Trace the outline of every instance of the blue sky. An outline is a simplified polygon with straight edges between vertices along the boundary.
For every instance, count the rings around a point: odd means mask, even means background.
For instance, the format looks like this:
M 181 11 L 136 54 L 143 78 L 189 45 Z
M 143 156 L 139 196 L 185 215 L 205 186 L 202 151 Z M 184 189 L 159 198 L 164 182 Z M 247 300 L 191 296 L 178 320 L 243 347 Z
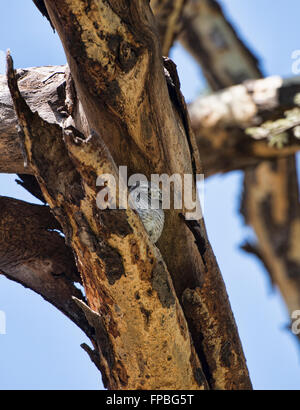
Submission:
M 233 310 L 237 321 L 254 387 L 258 389 L 300 389 L 300 350 L 294 339 L 285 329 L 289 319 L 280 295 L 271 288 L 268 278 L 260 263 L 254 258 L 239 251 L 239 245 L 252 233 L 244 224 L 238 212 L 242 174 L 236 172 L 223 176 L 217 176 L 207 180 L 205 198 L 205 215 L 209 236 L 225 279 Z M 0 277 L 0 310 L 5 311 L 7 318 L 7 335 L 0 335 L 0 389 L 92 389 L 101 387 L 99 374 L 80 347 L 80 343 L 86 341 L 84 335 L 65 317 L 40 297 L 18 285 Z M 292 75 L 291 68 L 292 64 L 291 55 L 293 50 L 300 49 L 300 31 L 299 27 L 300 5 L 299 0 L 247 0 L 222 0 L 222 4 L 249 45 L 261 59 L 266 75 L 277 74 L 288 77 Z M 30 0 L 2 0 L 0 7 L 0 50 L 10 48 L 17 68 L 41 65 L 64 64 L 65 58 L 59 39 L 52 31 L 46 20 L 40 15 Z M 188 101 L 196 97 L 205 85 L 198 67 L 185 51 L 177 45 L 172 53 L 180 74 L 183 91 Z M 0 175 L 0 194 L 34 202 L 35 201 L 14 183 L 15 176 Z M 0 73 L 3 68 L 0 51 Z

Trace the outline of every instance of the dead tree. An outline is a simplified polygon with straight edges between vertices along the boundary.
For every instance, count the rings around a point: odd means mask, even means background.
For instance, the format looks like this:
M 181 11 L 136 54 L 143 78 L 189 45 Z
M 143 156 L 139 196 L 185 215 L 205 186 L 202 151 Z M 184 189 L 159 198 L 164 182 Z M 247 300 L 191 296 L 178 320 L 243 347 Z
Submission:
M 212 89 L 217 90 L 239 84 L 212 97 L 194 103 L 192 109 L 192 120 L 202 156 L 208 163 L 203 165 L 208 176 L 216 172 L 225 172 L 235 169 L 241 169 L 245 171 L 241 212 L 247 224 L 252 227 L 257 239 L 256 243 L 244 243 L 243 249 L 257 256 L 268 271 L 272 284 L 278 287 L 285 301 L 290 314 L 299 309 L 300 297 L 300 228 L 299 180 L 297 175 L 295 153 L 297 149 L 291 145 L 299 143 L 298 128 L 300 118 L 299 101 L 300 82 L 298 77 L 284 80 L 277 76 L 255 81 L 263 77 L 257 57 L 246 47 L 216 0 L 198 0 L 189 2 L 183 11 L 181 24 L 182 28 L 180 40 L 202 66 L 205 75 Z
M 270 146 L 268 135 L 259 137 L 244 130 L 253 128 L 253 118 L 263 107 L 258 105 L 251 87 L 255 89 L 259 70 L 251 53 L 242 53 L 247 61 L 241 60 L 246 73 L 235 76 L 233 82 L 218 77 L 219 67 L 214 74 L 213 51 L 207 71 L 213 75 L 212 86 L 217 89 L 251 78 L 252 82 L 240 86 L 239 91 L 250 110 L 245 117 L 226 118 L 220 114 L 217 122 L 209 121 L 209 100 L 186 107 L 174 63 L 162 56 L 161 44 L 166 55 L 177 35 L 188 48 L 190 36 L 197 36 L 204 44 L 208 44 L 192 26 L 189 17 L 195 1 L 152 2 L 155 18 L 148 3 L 140 0 L 81 1 L 77 0 L 47 0 L 34 2 L 58 32 L 67 56 L 68 67 L 48 67 L 14 71 L 12 57 L 8 55 L 7 81 L 0 77 L 0 172 L 19 173 L 22 186 L 46 203 L 43 207 L 8 198 L 0 197 L 0 271 L 6 276 L 34 290 L 63 312 L 87 334 L 93 347 L 82 345 L 101 372 L 105 387 L 112 389 L 249 389 L 251 385 L 245 359 L 221 274 L 209 242 L 203 220 L 188 222 L 185 218 L 187 208 L 167 210 L 163 233 L 157 244 L 153 244 L 137 213 L 131 209 L 100 210 L 95 200 L 99 189 L 96 184 L 98 175 L 110 173 L 119 181 L 118 167 L 127 165 L 129 174 L 142 173 L 149 178 L 151 174 L 189 174 L 194 175 L 203 172 L 198 153 L 206 152 L 204 164 L 206 175 L 260 165 L 262 160 L 288 161 L 284 157 L 297 151 L 299 144 L 293 133 L 296 123 L 286 130 L 292 134 L 288 144 L 282 149 Z M 285 110 L 284 103 L 279 97 L 269 110 L 272 119 L 279 118 Z M 279 95 L 288 85 L 272 82 L 273 92 Z M 86 297 L 74 286 L 77 281 L 84 286 Z M 296 108 L 295 98 L 286 103 L 288 109 Z M 216 2 L 207 2 L 205 12 L 216 6 Z M 247 150 L 243 148 L 241 141 L 245 136 Z M 295 81 L 293 95 L 297 94 L 298 86 Z M 216 94 L 213 98 L 222 100 L 222 95 Z M 118 205 L 120 199 L 117 194 L 114 199 Z M 200 62 L 203 55 L 198 47 Z

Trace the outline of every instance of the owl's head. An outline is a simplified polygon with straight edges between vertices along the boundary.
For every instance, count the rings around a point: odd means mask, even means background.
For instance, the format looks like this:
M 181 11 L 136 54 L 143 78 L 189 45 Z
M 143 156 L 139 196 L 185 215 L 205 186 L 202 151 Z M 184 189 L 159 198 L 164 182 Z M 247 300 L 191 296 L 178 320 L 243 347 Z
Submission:
M 154 210 L 157 209 L 162 209 L 162 193 L 158 185 L 145 180 L 141 180 L 129 188 L 129 200 L 130 206 L 134 209 L 145 209 L 143 210 L 150 209 Z

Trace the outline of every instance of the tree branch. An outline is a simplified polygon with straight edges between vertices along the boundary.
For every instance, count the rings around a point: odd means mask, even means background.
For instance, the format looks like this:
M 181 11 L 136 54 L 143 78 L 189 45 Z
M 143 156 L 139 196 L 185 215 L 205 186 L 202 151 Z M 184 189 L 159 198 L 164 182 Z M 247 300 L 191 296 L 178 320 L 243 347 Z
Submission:
M 8 57 L 8 81 L 17 114 L 24 133 L 24 144 L 29 161 L 39 182 L 45 197 L 64 230 L 67 241 L 74 249 L 90 306 L 79 304 L 91 326 L 95 329 L 95 334 L 104 384 L 109 388 L 128 389 L 166 388 L 170 382 L 173 387 L 206 388 L 207 384 L 191 342 L 184 317 L 177 299 L 166 267 L 158 251 L 149 240 L 137 215 L 130 209 L 122 211 L 102 211 L 96 207 L 96 178 L 98 173 L 109 173 L 117 177 L 116 167 L 98 135 L 94 134 L 87 139 L 77 130 L 75 136 L 72 131 L 65 132 L 58 125 L 46 123 L 38 114 L 33 114 L 19 92 L 11 61 Z M 172 329 L 172 339 L 167 336 L 163 341 L 153 337 L 151 328 L 158 332 Z M 135 357 L 131 351 L 138 352 Z
M 257 141 L 249 140 L 249 135 L 245 138 L 245 120 L 246 126 L 257 125 L 266 120 L 271 120 L 271 133 L 270 128 L 252 129 L 252 136 L 264 134 L 269 142 L 275 129 L 283 125 L 273 120 L 282 117 L 283 111 L 299 105 L 299 79 L 284 82 L 275 76 L 271 81 L 267 79 L 246 83 L 230 90 L 241 94 L 240 106 L 246 112 L 242 112 L 237 104 L 227 103 L 225 107 L 218 99 L 220 115 L 210 115 L 210 108 L 202 118 L 203 122 L 210 123 L 212 134 L 209 140 L 213 142 L 215 148 L 220 148 L 220 156 L 214 154 L 214 159 L 208 152 L 215 151 L 210 144 L 205 142 L 210 135 L 205 135 L 205 126 L 200 125 L 201 138 L 204 133 L 204 139 L 199 139 L 201 152 L 206 152 L 208 159 L 206 164 L 210 174 L 224 170 L 241 168 L 242 164 L 256 167 L 247 169 L 245 173 L 242 212 L 248 225 L 253 227 L 257 237 L 257 243 L 244 245 L 244 249 L 256 255 L 267 269 L 272 280 L 279 288 L 290 312 L 299 308 L 300 292 L 298 277 L 300 267 L 298 255 L 300 254 L 300 216 L 298 190 L 299 185 L 294 156 L 262 162 L 253 161 L 253 153 L 263 159 L 265 155 L 271 159 L 274 153 L 293 153 L 299 144 L 290 145 L 299 134 L 293 123 L 299 121 L 299 108 L 290 113 L 289 117 L 292 127 L 285 130 L 288 121 L 284 120 L 283 142 L 290 142 L 283 149 L 272 148 L 260 139 Z M 185 10 L 191 9 L 190 17 L 187 21 L 187 28 L 182 40 L 204 68 L 204 73 L 209 83 L 214 90 L 230 86 L 242 80 L 262 77 L 256 59 L 240 39 L 216 1 L 206 0 L 191 2 Z M 237 160 L 229 161 L 232 155 L 242 137 L 242 143 L 236 153 Z M 194 107 L 198 113 L 193 119 L 200 124 L 199 108 L 196 103 Z M 227 134 L 230 133 L 233 149 L 227 142 Z M 258 120 L 258 124 L 250 124 L 248 119 Z M 229 93 L 226 100 L 231 100 Z M 218 161 L 222 166 L 215 165 Z M 277 134 L 274 142 L 278 141 Z M 227 91 L 222 95 L 226 97 Z M 221 130 L 222 125 L 225 130 Z
M 70 119 L 66 119 L 66 115 L 67 107 L 63 107 L 64 102 L 62 97 L 65 96 L 65 81 L 62 77 L 61 73 L 63 73 L 65 69 L 64 67 L 59 67 L 59 72 L 57 75 L 53 75 L 53 69 L 44 67 L 43 69 L 41 68 L 37 69 L 42 71 L 43 73 L 47 73 L 46 78 L 48 78 L 48 72 L 53 82 L 52 86 L 46 90 L 41 90 L 37 93 L 39 97 L 42 94 L 44 96 L 43 100 L 48 102 L 53 94 L 57 100 L 56 105 L 53 104 L 53 111 L 54 117 L 59 119 L 62 123 L 68 123 Z M 23 182 L 23 186 L 39 198 L 42 199 L 39 193 L 36 195 L 36 189 L 35 182 L 32 186 L 32 182 L 34 181 L 34 177 L 30 175 L 22 175 Z M 27 92 L 27 101 L 29 100 L 33 106 L 37 106 L 38 106 L 38 111 L 44 114 L 44 118 L 48 118 L 49 114 L 45 114 L 45 109 L 42 104 L 39 107 L 38 105 L 41 101 L 38 97 L 38 101 L 34 101 L 32 96 Z M 33 73 L 31 70 L 26 70 L 26 75 L 28 80 L 36 77 L 36 69 L 33 69 Z M 40 88 L 41 87 L 47 87 L 42 81 L 37 81 L 36 86 Z M 192 320 L 197 321 L 197 316 L 190 315 Z M 59 111 L 56 111 L 55 107 L 60 106 Z M 213 277 L 211 282 L 212 286 L 214 281 Z M 77 111 L 73 109 L 73 115 Z M 77 127 L 78 125 L 78 121 L 75 121 Z M 62 91 L 58 93 L 57 89 Z M 31 168 L 27 167 L 26 171 Z M 51 116 L 50 119 L 54 119 Z M 22 85 L 25 83 L 23 81 Z M 46 93 L 50 93 L 49 95 Z
M 289 156 L 300 149 L 300 140 L 296 131 L 299 130 L 300 118 L 299 98 L 300 92 L 300 79 L 296 77 L 286 80 L 275 76 L 257 80 L 250 80 L 240 85 L 234 86 L 206 97 L 199 98 L 189 106 L 189 110 L 192 127 L 195 132 L 206 175 L 209 176 L 219 172 L 226 172 L 237 169 L 242 169 L 256 165 L 263 160 Z
M 47 9 L 45 5 L 44 0 L 33 0 L 34 3 L 44 17 L 46 17 L 54 31 L 54 27 L 52 23 L 49 15 L 47 11 Z
M 181 19 L 185 4 L 187 3 L 187 0 L 151 0 L 150 4 L 157 21 L 162 50 L 162 54 L 167 57 L 175 39 L 182 28 L 182 19 Z
M 65 99 L 65 79 L 64 77 L 65 67 L 55 66 L 51 67 L 41 67 L 17 70 L 17 74 L 22 94 L 33 111 L 38 111 L 42 118 L 52 123 L 61 123 L 66 117 L 66 113 L 63 112 L 63 108 Z M 32 174 L 31 166 L 24 166 L 24 158 L 17 130 L 17 118 L 13 106 L 5 76 L 0 75 L 0 82 L 0 172 L 6 173 Z
M 300 266 L 300 210 L 296 164 L 295 157 L 285 158 L 272 162 L 262 162 L 255 170 L 246 174 L 244 188 L 242 208 L 241 210 L 247 224 L 253 227 L 257 237 L 257 243 L 246 244 L 243 248 L 259 257 L 268 271 L 273 284 L 277 286 L 281 292 L 287 305 L 290 314 L 300 306 L 300 282 L 299 278 Z
M 179 39 L 185 48 L 192 54 L 202 67 L 205 76 L 212 89 L 216 90 L 233 85 L 238 84 L 246 80 L 260 78 L 262 75 L 257 59 L 254 55 L 239 37 L 233 26 L 225 16 L 221 7 L 216 0 L 189 0 L 183 11 L 182 22 L 182 31 Z
M 74 282 L 82 282 L 77 270 L 72 252 L 65 244 L 64 239 L 58 232 L 61 228 L 50 212 L 49 207 L 32 204 L 6 197 L 0 197 L 0 271 L 8 278 L 36 292 L 62 312 L 84 331 L 91 340 L 93 333 L 82 312 L 71 298 L 76 297 L 84 301 L 82 293 L 76 287 Z
M 184 107 L 183 100 L 176 89 L 178 82 L 167 66 L 173 85 L 169 77 L 168 88 L 164 76 L 160 49 L 152 13 L 146 2 L 137 0 L 131 2 L 110 0 L 109 4 L 101 1 L 101 12 L 98 3 L 92 1 L 87 9 L 82 2 L 45 0 L 46 5 L 51 19 L 63 43 L 78 95 L 89 123 L 106 144 L 117 166 L 127 164 L 129 174 L 141 172 L 149 178 L 152 173 L 166 173 L 170 175 L 177 173 L 182 176 L 187 173 L 193 175 L 200 169 L 196 144 Z M 170 210 L 167 216 L 164 230 L 158 245 L 171 274 L 180 301 L 186 288 L 193 289 L 205 285 L 205 290 L 200 292 L 203 305 L 214 320 L 215 327 L 210 329 L 210 338 L 217 338 L 213 354 L 220 355 L 220 347 L 231 339 L 232 359 L 228 368 L 219 360 L 220 367 L 211 369 L 211 385 L 217 388 L 229 388 L 236 386 L 249 388 L 250 384 L 237 331 L 227 299 L 226 291 L 206 234 L 204 223 L 200 221 L 201 233 L 206 244 L 204 256 L 200 255 L 192 234 L 179 217 L 177 210 Z M 197 346 L 198 350 L 210 352 L 205 346 L 208 341 L 205 336 Z M 174 87 L 174 104 L 171 104 L 169 94 L 170 86 Z M 214 292 L 219 302 L 213 304 L 210 291 Z M 100 21 L 110 21 L 103 33 L 103 25 L 99 26 Z M 202 320 L 196 316 L 194 320 Z M 83 33 L 89 33 L 88 38 Z
M 236 169 L 242 169 L 255 165 L 262 160 L 288 156 L 299 150 L 299 140 L 294 134 L 296 111 L 289 132 L 289 138 L 281 148 L 271 144 L 272 133 L 254 136 L 246 133 L 245 130 L 250 127 L 258 127 L 264 123 L 284 118 L 284 113 L 298 107 L 297 97 L 300 91 L 299 77 L 284 80 L 279 77 L 270 77 L 265 79 L 249 81 L 241 85 L 235 86 L 206 97 L 200 97 L 188 107 L 191 120 L 191 124 L 196 136 L 206 175 L 209 176 L 218 172 L 226 172 Z M 41 67 L 16 71 L 21 76 L 20 85 L 21 91 L 29 105 L 41 115 L 47 121 L 60 124 L 66 123 L 68 114 L 68 105 L 65 101 L 66 95 L 66 67 Z M 0 127 L 0 172 L 11 172 L 32 173 L 30 167 L 24 168 L 24 162 L 20 142 L 16 127 L 17 121 L 8 92 L 8 88 L 0 75 L 0 113 L 2 120 Z M 83 129 L 83 125 L 79 123 L 77 114 L 76 128 Z M 4 103 L 9 100 L 9 104 Z
M 196 172 L 197 168 L 192 168 L 198 163 L 196 159 L 197 150 L 186 116 L 181 113 L 183 105 L 177 93 L 176 101 L 172 107 L 166 98 L 168 94 L 160 60 L 160 51 L 153 40 L 153 22 L 148 11 L 142 10 L 145 6 L 134 2 L 130 6 L 120 3 L 105 4 L 100 19 L 110 17 L 109 33 L 105 36 L 95 37 L 93 42 L 87 42 L 79 36 L 85 31 L 93 35 L 97 33 L 97 18 L 93 15 L 94 26 L 88 26 L 87 30 L 76 30 L 81 25 L 87 27 L 84 19 L 85 13 L 89 14 L 93 6 L 82 11 L 78 3 L 61 3 L 46 1 L 47 10 L 63 41 L 76 86 L 76 90 L 91 125 L 104 139 L 118 164 L 128 164 L 130 172 L 143 171 L 148 177 L 152 170 L 159 171 Z M 191 246 L 193 235 L 178 219 L 177 213 L 172 213 L 165 228 L 170 230 L 161 241 L 160 247 L 171 269 L 178 294 L 182 295 L 189 284 L 192 290 L 205 281 L 205 289 L 200 294 L 201 303 L 212 317 L 214 325 L 207 330 L 211 340 L 216 337 L 213 356 L 217 357 L 224 352 L 223 346 L 228 346 L 227 339 L 231 340 L 230 346 L 232 361 L 217 361 L 219 367 L 212 369 L 210 383 L 215 388 L 241 388 L 250 386 L 247 369 L 234 322 L 226 296 L 225 288 L 206 237 L 205 228 L 202 222 L 199 226 L 207 247 L 201 256 L 196 245 Z M 119 15 L 125 30 L 122 34 L 122 38 L 111 36 L 115 29 L 110 21 L 115 21 L 120 28 Z M 220 309 L 216 310 L 211 300 L 211 290 L 216 290 L 217 282 L 217 297 L 220 301 Z M 179 156 L 174 151 L 169 153 L 167 148 L 177 144 L 174 135 L 183 149 Z M 207 332 L 204 338 L 199 338 L 198 350 L 204 348 L 206 355 L 209 350 L 205 348 Z M 147 152 L 151 146 L 160 153 L 157 160 Z M 48 202 L 53 205 L 53 194 L 44 189 L 44 194 Z M 94 59 L 90 44 L 96 45 L 100 54 Z M 182 231 L 182 237 L 175 243 L 169 239 L 179 237 L 174 234 L 178 229 Z M 78 55 L 75 45 L 81 44 L 86 53 Z M 104 59 L 100 58 L 103 51 L 113 71 L 108 70 Z M 55 184 L 54 178 L 47 176 L 45 186 Z M 164 113 L 159 109 L 161 101 L 166 101 Z M 107 379 L 112 383 L 111 374 L 103 369 Z M 140 103 L 140 89 L 147 99 Z M 76 16 L 79 20 L 79 26 L 69 17 Z M 140 137 L 148 134 L 147 145 Z M 119 149 L 119 141 L 126 141 L 126 145 Z M 186 273 L 185 283 L 182 282 L 182 271 Z M 199 280 L 204 272 L 203 265 L 207 270 L 205 277 Z M 144 124 L 144 130 L 138 129 L 137 124 Z M 179 251 L 174 261 L 174 249 Z M 76 7 L 76 12 L 70 13 L 72 7 Z M 39 175 L 39 182 L 43 187 L 43 181 Z M 34 174 L 40 175 L 37 166 Z M 127 33 L 126 24 L 131 27 Z M 130 94 L 130 89 L 134 89 L 134 94 Z M 132 33 L 136 36 L 135 40 L 131 37 Z M 26 151 L 29 157 L 29 150 L 27 146 Z M 182 122 L 183 128 L 177 123 Z M 117 370 L 110 367 L 110 371 Z

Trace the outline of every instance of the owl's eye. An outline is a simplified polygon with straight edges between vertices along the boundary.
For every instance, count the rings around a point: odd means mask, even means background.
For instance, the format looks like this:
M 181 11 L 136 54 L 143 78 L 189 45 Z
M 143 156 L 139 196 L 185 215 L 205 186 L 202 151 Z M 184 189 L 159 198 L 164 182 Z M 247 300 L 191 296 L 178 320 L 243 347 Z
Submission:
M 130 202 L 132 206 L 138 213 L 142 221 L 149 236 L 153 243 L 157 242 L 163 230 L 164 222 L 164 212 L 162 209 L 162 194 L 158 186 L 154 184 L 150 184 L 144 181 L 139 181 L 141 182 L 130 188 Z

